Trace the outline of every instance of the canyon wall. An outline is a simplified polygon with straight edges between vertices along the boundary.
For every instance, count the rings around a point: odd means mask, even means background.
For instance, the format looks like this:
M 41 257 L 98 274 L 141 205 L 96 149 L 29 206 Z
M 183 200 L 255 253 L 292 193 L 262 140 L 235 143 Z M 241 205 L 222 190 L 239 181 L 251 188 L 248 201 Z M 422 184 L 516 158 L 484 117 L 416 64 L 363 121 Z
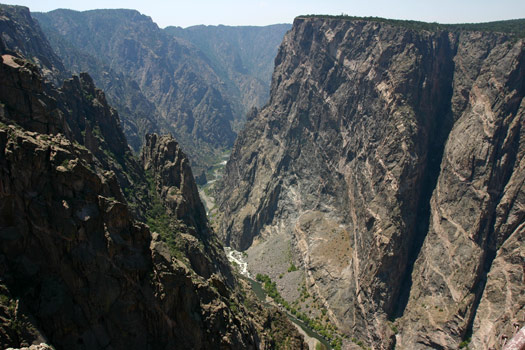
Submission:
M 58 87 L 42 71 L 31 57 L 45 57 L 45 53 L 24 52 L 24 47 L 47 49 L 49 45 L 25 7 L 0 5 L 2 25 L 7 28 L 0 38 L 0 202 L 0 348 L 65 349 L 240 349 L 271 348 L 283 343 L 304 350 L 303 338 L 280 311 L 263 307 L 235 275 L 215 234 L 209 227 L 188 160 L 171 136 L 149 135 L 142 163 L 132 154 L 121 127 L 118 112 L 108 104 L 104 92 L 96 87 L 90 76 L 85 73 L 67 79 Z M 24 42 L 8 41 L 4 37 L 20 39 Z
M 494 346 L 500 333 L 523 317 L 523 273 L 525 216 L 523 188 L 524 178 L 525 42 L 508 34 L 447 28 L 416 28 L 409 23 L 377 20 L 298 17 L 282 44 L 276 59 L 269 104 L 248 122 L 235 143 L 218 195 L 221 214 L 219 233 L 227 246 L 263 255 L 283 242 L 291 242 L 291 260 L 301 265 L 307 289 L 316 296 L 340 330 L 374 348 L 453 349 L 469 338 L 482 349 Z

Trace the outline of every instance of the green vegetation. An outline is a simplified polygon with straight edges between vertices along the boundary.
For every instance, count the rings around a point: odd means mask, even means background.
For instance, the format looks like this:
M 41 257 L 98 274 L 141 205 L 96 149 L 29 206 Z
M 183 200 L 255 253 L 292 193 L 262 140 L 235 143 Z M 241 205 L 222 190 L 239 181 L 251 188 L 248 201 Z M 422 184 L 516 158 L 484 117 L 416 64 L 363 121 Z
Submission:
M 390 326 L 391 330 L 395 333 L 393 334 L 398 334 L 398 329 L 396 325 L 392 324 Z
M 169 215 L 161 200 L 160 196 L 156 190 L 156 184 L 153 175 L 151 171 L 145 170 L 147 186 L 146 191 L 149 205 L 147 207 L 144 214 L 145 222 L 150 228 L 151 232 L 155 232 L 159 234 L 160 238 L 168 247 L 172 255 L 181 262 L 189 266 L 189 261 L 186 255 L 184 245 L 185 247 L 184 239 L 181 233 L 187 232 L 188 228 L 185 223 Z M 128 190 L 124 190 L 127 196 L 135 193 L 133 189 Z M 198 241 L 198 249 L 203 250 L 202 242 Z M 194 273 L 192 269 L 189 270 Z
M 129 186 L 131 187 L 124 187 L 123 190 L 125 196 L 127 201 L 130 203 L 132 203 L 137 194 L 135 189 L 134 186 Z
M 213 161 L 213 165 L 207 168 L 206 173 L 206 183 L 197 183 L 199 190 L 203 192 L 206 197 L 208 197 L 203 203 L 206 207 L 208 218 L 212 227 L 215 225 L 215 218 L 218 214 L 217 207 L 214 197 L 216 190 L 217 181 L 221 179 L 224 171 L 225 165 L 221 163 L 229 156 L 230 150 L 228 149 L 223 149 L 220 154 L 211 160 L 209 161 Z
M 525 19 L 520 19 L 479 23 L 445 24 L 424 22 L 409 20 L 402 20 L 388 19 L 376 17 L 363 17 L 349 16 L 344 14 L 339 16 L 321 15 L 307 15 L 297 17 L 299 18 L 323 18 L 327 19 L 356 20 L 363 20 L 384 23 L 416 30 L 437 31 L 441 31 L 441 30 L 454 32 L 463 31 L 475 31 L 492 32 L 505 33 L 515 37 L 524 38 L 525 36 Z
M 92 127 L 92 134 L 101 140 L 103 140 L 104 139 L 99 125 L 97 124 L 96 123 L 94 127 Z
M 10 306 L 11 300 L 12 299 L 8 296 L 4 294 L 0 294 L 0 305 Z
M 2 290 L 0 290 L 0 309 L 7 314 L 8 322 L 6 327 L 15 333 L 20 336 L 23 329 L 28 328 L 32 329 L 31 325 L 24 323 L 22 319 L 25 316 L 20 314 L 17 311 L 17 301 L 4 293 L 3 286 L 1 286 Z
M 305 285 L 302 285 L 301 289 L 300 290 L 300 300 L 303 302 L 310 297 L 310 295 L 307 290 Z
M 322 344 L 323 343 L 318 342 L 317 341 L 315 348 L 317 350 L 328 350 L 325 348 L 327 347 Z
M 287 271 L 290 272 L 297 271 L 297 267 L 293 264 L 293 261 Z
M 342 336 L 336 332 L 336 327 L 325 319 L 324 322 L 320 317 L 314 318 L 309 317 L 306 313 L 300 312 L 300 307 L 297 309 L 285 300 L 282 297 L 277 289 L 276 283 L 272 281 L 268 275 L 262 274 L 256 274 L 256 280 L 262 283 L 264 289 L 268 296 L 270 296 L 277 304 L 281 305 L 289 312 L 309 327 L 314 330 L 320 335 L 329 341 L 331 346 L 336 350 L 340 350 L 342 346 Z M 306 289 L 303 285 L 303 291 L 302 295 L 303 297 Z M 327 314 L 325 309 L 323 315 Z M 296 302 L 291 304 L 297 304 Z M 307 304 L 306 307 L 310 307 Z
M 282 304 L 283 299 L 277 289 L 276 284 L 275 282 L 272 282 L 269 276 L 264 274 L 257 274 L 255 279 L 263 284 L 263 288 L 269 296 L 277 302 L 277 303 Z
M 156 190 L 155 182 L 152 173 L 146 170 L 146 181 L 147 179 L 149 193 L 152 199 L 149 207 L 146 212 L 146 222 L 152 232 L 157 232 L 165 243 L 169 246 L 173 253 L 177 251 L 176 247 L 175 236 L 171 227 L 170 217 L 168 216 L 166 211 Z
M 207 186 L 202 187 L 203 192 L 207 195 L 205 196 L 210 196 L 212 193 L 212 187 L 214 186 L 210 185 L 205 185 Z
M 229 305 L 231 311 L 236 314 L 239 312 L 239 309 L 236 303 L 235 302 L 230 300 Z
M 86 147 L 75 140 L 73 140 L 73 145 L 77 148 L 87 151 L 87 149 Z M 52 139 L 48 136 L 49 137 L 44 137 L 48 135 L 42 135 L 42 138 L 47 141 L 51 140 Z
M 468 346 L 471 340 L 470 336 L 469 338 L 468 338 L 460 343 L 459 346 L 460 349 L 467 348 L 468 348 Z

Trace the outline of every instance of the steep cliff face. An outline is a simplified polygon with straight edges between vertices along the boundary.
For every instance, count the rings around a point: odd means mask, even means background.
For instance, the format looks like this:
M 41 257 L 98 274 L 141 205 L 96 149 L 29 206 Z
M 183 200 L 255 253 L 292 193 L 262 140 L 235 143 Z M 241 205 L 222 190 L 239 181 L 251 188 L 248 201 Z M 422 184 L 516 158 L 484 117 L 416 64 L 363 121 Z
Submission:
M 120 127 L 117 113 L 107 105 L 103 92 L 95 88 L 90 77 L 85 74 L 65 81 L 61 90 L 45 82 L 37 67 L 25 59 L 2 52 L 0 63 L 0 249 L 0 344 L 2 348 L 31 346 L 35 349 L 48 349 L 47 343 L 58 349 L 108 349 L 238 348 L 256 349 L 275 345 L 275 338 L 302 349 L 303 340 L 281 313 L 271 314 L 241 292 L 217 240 L 205 221 L 201 222 L 200 203 L 186 158 L 182 153 L 170 152 L 173 140 L 169 139 L 166 148 L 153 149 L 149 154 L 157 161 L 148 175 L 132 156 Z M 159 190 L 165 185 L 178 191 L 162 201 L 149 177 L 159 180 L 163 169 L 171 169 L 171 176 L 156 183 Z M 165 225 L 163 221 L 172 199 L 178 203 Z M 160 229 L 153 233 L 136 216 L 145 219 Z M 173 177 L 184 179 L 184 183 L 174 182 Z M 170 163 L 186 165 L 175 168 Z
M 35 14 L 45 32 L 49 34 L 58 51 L 66 58 L 65 62 L 71 64 L 70 69 L 95 69 L 97 81 L 112 94 L 113 100 L 118 101 L 120 105 L 130 108 L 131 100 L 126 100 L 126 93 L 122 97 L 119 90 L 110 88 L 114 83 L 113 79 L 104 79 L 104 71 L 108 74 L 119 74 L 128 84 L 135 82 L 141 93 L 154 107 L 151 111 L 157 113 L 157 127 L 172 133 L 190 156 L 199 173 L 208 165 L 214 154 L 224 147 L 231 147 L 234 141 L 235 135 L 231 128 L 234 118 L 232 107 L 227 98 L 221 80 L 214 71 L 203 54 L 193 46 L 162 31 L 150 18 L 132 10 L 99 10 L 80 12 L 65 10 L 58 10 L 47 13 Z M 72 46 L 76 51 L 92 57 L 102 64 L 97 67 L 92 60 L 85 60 L 69 50 L 67 46 Z M 142 127 L 143 133 L 152 131 Z
M 328 311 L 328 315 L 342 331 L 376 348 L 455 348 L 473 332 L 475 342 L 495 339 L 509 320 L 519 320 L 523 307 L 522 270 L 515 267 L 523 263 L 523 208 L 524 42 L 501 34 L 440 29 L 433 31 L 410 29 L 404 24 L 362 20 L 298 18 L 282 43 L 276 61 L 269 104 L 247 124 L 235 144 L 218 197 L 222 215 L 220 233 L 226 244 L 248 251 L 254 262 L 251 269 L 275 275 L 285 273 L 260 262 L 274 250 L 291 251 L 291 261 L 301 264 L 306 286 Z M 507 292 L 494 292 L 498 281 L 506 280 Z M 290 247 L 281 248 L 282 242 L 292 242 Z
M 83 12 L 59 10 L 48 13 L 33 14 L 40 23 L 53 48 L 62 59 L 67 69 L 75 73 L 89 72 L 98 86 L 104 89 L 111 104 L 119 110 L 128 139 L 135 150 L 139 149 L 145 134 L 155 132 L 172 133 L 188 154 L 198 175 L 206 167 L 211 165 L 223 147 L 231 147 L 236 136 L 232 129 L 237 130 L 242 126 L 247 111 L 253 106 L 260 107 L 267 101 L 274 57 L 284 34 L 291 25 L 278 25 L 263 27 L 198 26 L 186 29 L 171 27 L 161 30 L 147 17 L 130 10 L 102 10 Z
M 46 79 L 58 86 L 62 85 L 63 80 L 69 78 L 68 70 L 79 74 L 83 72 L 90 72 L 95 78 L 109 93 L 110 103 L 119 109 L 123 123 L 123 128 L 130 144 L 137 152 L 140 148 L 142 135 L 146 132 L 151 132 L 159 129 L 155 121 L 157 116 L 156 110 L 152 105 L 141 93 L 137 84 L 126 78 L 117 74 L 92 56 L 77 49 L 63 40 L 60 34 L 50 31 L 45 36 L 38 24 L 32 17 L 28 8 L 17 6 L 0 5 L 3 45 L 2 52 L 18 54 L 31 58 L 32 63 L 36 64 Z M 65 66 L 63 60 L 68 62 Z M 50 37 L 52 45 L 48 41 Z
M 146 143 L 142 150 L 142 160 L 145 170 L 150 171 L 156 176 L 157 191 L 170 210 L 172 214 L 184 219 L 190 225 L 198 228 L 199 234 L 203 235 L 207 234 L 209 229 L 206 227 L 200 227 L 199 225 L 207 222 L 205 209 L 200 200 L 197 187 L 187 158 L 178 144 L 171 135 L 159 136 L 155 134 L 150 134 L 146 136 Z
M 272 73 L 276 54 L 285 33 L 291 28 L 291 24 L 277 24 L 268 26 L 257 27 L 253 26 L 215 26 L 199 25 L 186 28 L 174 27 L 164 28 L 165 32 L 188 41 L 197 47 L 209 58 L 210 64 L 226 85 L 229 99 L 235 111 L 237 126 L 242 126 L 245 116 L 251 108 L 263 106 L 268 101 Z
M 93 161 L 98 167 L 112 171 L 121 188 L 128 189 L 133 186 L 141 187 L 140 182 L 145 180 L 141 167 L 133 158 L 121 129 L 117 113 L 106 102 L 104 93 L 95 87 L 89 75 L 85 74 L 65 80 L 62 89 L 57 89 L 41 80 L 37 67 L 18 57 L 5 54 L 3 58 L 4 66 L 0 72 L 0 76 L 4 82 L 0 88 L 0 92 L 4 106 L 4 117 L 32 131 L 45 134 L 63 134 L 71 141 L 82 145 L 92 153 L 95 157 Z M 128 201 L 136 204 L 138 215 L 146 209 L 140 189 L 132 196 L 128 196 Z M 123 194 L 119 191 L 118 199 L 124 199 Z M 67 98 L 62 97 L 67 94 Z
M 455 62 L 454 91 L 452 98 L 452 110 L 455 122 L 446 143 L 438 180 L 431 200 L 428 232 L 414 267 L 410 296 L 402 322 L 406 322 L 410 330 L 401 335 L 399 345 L 418 343 L 427 345 L 442 344 L 447 348 L 455 348 L 458 338 L 464 337 L 465 333 L 472 330 L 474 337 L 485 339 L 475 348 L 486 349 L 498 345 L 498 336 L 512 333 L 513 323 L 524 319 L 525 293 L 523 289 L 524 270 L 519 268 L 525 261 L 525 247 L 522 243 L 525 232 L 524 190 L 525 114 L 525 54 L 523 41 L 514 42 L 476 33 L 460 34 Z M 427 334 L 428 327 L 413 321 L 415 315 L 425 315 L 428 323 L 434 326 Z M 507 280 L 502 280 L 503 270 L 508 275 Z M 488 323 L 492 324 L 490 328 L 480 326 Z M 499 309 L 489 315 L 487 310 Z M 481 297 L 484 301 L 478 306 Z
M 43 76 L 48 80 L 58 84 L 66 77 L 64 67 L 60 59 L 53 50 L 46 39 L 44 34 L 38 25 L 31 16 L 28 9 L 24 7 L 6 5 L 0 4 L 0 30 L 3 43 L 6 49 L 10 49 L 14 53 L 18 52 L 22 53 L 36 65 L 41 69 Z
M 162 131 L 167 129 L 167 125 L 163 121 L 155 105 L 144 95 L 136 82 L 127 74 L 119 73 L 112 69 L 99 58 L 72 45 L 58 32 L 52 28 L 46 27 L 46 37 L 53 49 L 61 59 L 68 71 L 78 74 L 88 72 L 98 87 L 104 90 L 109 103 L 118 110 L 124 132 L 129 144 L 136 152 L 140 151 L 145 133 Z
M 134 219 L 126 204 L 114 172 L 104 166 L 104 158 L 97 158 L 97 152 L 112 152 L 118 148 L 114 137 L 102 146 L 90 141 L 80 143 L 74 138 L 81 116 L 86 123 L 102 116 L 105 123 L 116 123 L 115 114 L 101 102 L 103 95 L 93 97 L 98 109 L 90 110 L 93 106 L 77 100 L 78 96 L 93 92 L 76 78 L 65 84 L 64 90 L 51 96 L 52 88 L 43 84 L 36 68 L 22 59 L 4 54 L 0 70 L 3 80 L 10 89 L 2 89 L 0 99 L 2 103 L 1 162 L 2 205 L 1 209 L 3 306 L 10 322 L 2 342 L 3 346 L 19 346 L 26 342 L 48 340 L 59 348 L 102 348 L 107 346 L 136 348 L 161 347 L 180 342 L 189 346 L 205 347 L 221 340 L 199 335 L 198 328 L 205 329 L 217 323 L 209 318 L 209 326 L 199 325 L 202 319 L 189 317 L 191 313 L 221 315 L 221 303 L 205 279 L 192 278 L 190 271 L 182 263 L 172 260 L 169 248 L 149 232 L 148 228 Z M 251 337 L 250 343 L 255 344 L 255 331 L 237 330 L 237 337 Z M 107 124 L 95 122 L 93 128 L 115 133 Z M 171 322 L 194 324 L 188 328 L 173 328 Z M 22 94 L 26 98 L 15 98 L 12 91 Z M 25 100 L 35 100 L 33 105 L 24 105 Z M 46 109 L 53 101 L 58 108 Z M 171 292 L 172 284 L 179 286 Z M 62 109 L 70 112 L 61 115 Z
M 115 348 L 148 349 L 270 348 L 287 343 L 291 348 L 304 349 L 303 339 L 280 311 L 262 307 L 233 274 L 217 237 L 210 229 L 198 195 L 188 160 L 171 137 L 150 135 L 140 164 L 132 154 L 126 142 L 116 111 L 110 107 L 103 92 L 96 88 L 89 74 L 80 74 L 64 81 L 61 88 L 47 82 L 38 67 L 23 57 L 24 52 L 12 48 L 23 46 L 15 41 L 5 43 L 4 37 L 24 39 L 26 47 L 36 47 L 30 40 L 41 39 L 38 26 L 30 20 L 28 8 L 2 7 L 2 22 L 10 22 L 0 41 L 0 226 L 0 348 L 27 347 L 31 349 L 100 349 Z
M 225 276 L 229 286 L 233 287 L 233 277 L 227 261 L 217 237 L 209 227 L 204 207 L 200 200 L 197 187 L 187 158 L 171 135 L 159 136 L 155 134 L 148 134 L 141 155 L 142 164 L 153 185 L 153 190 L 160 195 L 160 200 L 167 210 L 166 215 L 171 218 L 176 218 L 178 222 L 170 224 L 177 227 L 181 225 L 189 228 L 188 233 L 179 235 L 174 239 L 167 238 L 178 250 L 183 251 L 190 261 L 192 268 L 200 274 L 208 278 L 218 269 Z
M 24 7 L 2 5 L 4 29 L 3 37 L 11 38 L 7 41 L 1 39 L 0 53 L 8 55 L 4 61 L 7 66 L 15 69 L 3 69 L 1 73 L 4 83 L 1 88 L 9 117 L 24 127 L 37 132 L 54 134 L 61 133 L 89 149 L 104 168 L 114 171 L 122 188 L 127 190 L 135 180 L 143 181 L 142 168 L 134 161 L 121 127 L 119 118 L 116 111 L 110 107 L 103 92 L 97 88 L 89 75 L 83 73 L 68 79 L 57 82 L 66 72 L 60 60 L 53 52 L 38 25 L 31 17 L 28 9 Z M 129 197 L 128 200 L 143 206 L 142 199 Z M 36 62 L 36 66 L 28 65 L 22 57 L 32 57 L 31 62 Z M 45 81 L 40 79 L 40 72 L 44 72 Z M 68 115 L 67 124 L 64 118 Z M 67 95 L 67 99 L 63 98 L 63 94 Z
M 276 309 L 261 306 L 252 292 L 247 282 L 235 278 L 217 236 L 211 230 L 207 221 L 204 207 L 200 200 L 195 182 L 192 176 L 188 160 L 177 143 L 171 135 L 159 136 L 151 133 L 146 139 L 141 156 L 143 165 L 163 204 L 167 208 L 166 216 L 171 218 L 170 227 L 178 232 L 175 237 L 167 232 L 161 233 L 161 239 L 167 243 L 170 248 L 175 250 L 178 258 L 186 262 L 198 275 L 209 279 L 212 288 L 217 288 L 221 294 L 226 292 L 228 308 L 240 316 L 231 317 L 227 320 L 219 319 L 219 323 L 223 322 L 236 324 L 243 323 L 241 338 L 248 339 L 255 334 L 257 342 L 255 346 L 260 349 L 286 348 L 299 350 L 308 348 L 303 338 L 289 321 L 286 315 Z M 255 347 L 249 342 L 231 341 L 232 335 L 221 323 L 220 334 L 224 336 L 226 342 L 236 348 Z M 204 348 L 213 348 L 218 345 L 209 343 Z

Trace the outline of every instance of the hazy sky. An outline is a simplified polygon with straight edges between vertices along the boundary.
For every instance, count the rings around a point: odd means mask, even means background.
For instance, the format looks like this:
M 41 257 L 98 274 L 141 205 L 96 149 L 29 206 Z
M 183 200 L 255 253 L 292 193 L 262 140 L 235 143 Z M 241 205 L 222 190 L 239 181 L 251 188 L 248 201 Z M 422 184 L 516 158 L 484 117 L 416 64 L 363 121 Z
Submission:
M 33 11 L 41 11 L 45 12 L 58 8 L 67 8 L 77 10 L 84 10 L 106 8 L 131 8 L 151 17 L 161 27 L 172 25 L 185 27 L 198 24 L 253 25 L 265 25 L 277 23 L 291 23 L 295 16 L 305 14 L 329 14 L 338 15 L 342 13 L 357 16 L 374 16 L 399 19 L 409 19 L 433 22 L 449 23 L 482 22 L 506 19 L 525 18 L 525 0 L 361 0 L 199 0 L 147 0 L 32 0 L 0 0 L 0 2 L 27 6 Z

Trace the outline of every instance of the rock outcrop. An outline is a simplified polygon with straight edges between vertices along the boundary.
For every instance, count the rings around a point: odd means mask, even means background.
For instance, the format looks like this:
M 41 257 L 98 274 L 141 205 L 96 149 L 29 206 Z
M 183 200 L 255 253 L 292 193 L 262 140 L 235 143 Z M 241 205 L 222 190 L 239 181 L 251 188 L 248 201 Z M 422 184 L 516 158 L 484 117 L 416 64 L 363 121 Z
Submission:
M 200 199 L 195 181 L 187 158 L 171 135 L 159 136 L 155 134 L 148 134 L 141 155 L 141 160 L 152 187 L 152 191 L 158 194 L 159 198 L 157 205 L 162 204 L 162 210 L 166 211 L 166 225 L 179 230 L 184 227 L 184 232 L 173 238 L 168 231 L 163 233 L 164 239 L 178 250 L 184 252 L 191 266 L 198 274 L 207 278 L 211 277 L 215 271 L 220 271 L 225 278 L 225 282 L 230 288 L 234 287 L 233 276 L 223 250 L 222 246 L 209 226 L 204 207 Z M 162 225 L 158 228 L 163 231 Z
M 177 203 L 193 203 L 193 207 L 183 211 L 179 204 L 165 226 L 161 224 L 170 201 L 157 202 L 159 195 L 141 166 L 131 154 L 120 126 L 117 113 L 109 107 L 101 90 L 96 89 L 89 75 L 85 74 L 68 79 L 60 89 L 45 82 L 37 67 L 22 57 L 3 51 L 0 61 L 0 235 L 0 342 L 1 348 L 62 349 L 183 349 L 238 348 L 255 349 L 273 345 L 277 338 L 300 349 L 303 345 L 302 338 L 290 325 L 282 313 L 268 314 L 242 292 L 232 273 L 219 244 L 205 221 L 197 222 L 200 213 L 192 214 L 188 210 L 201 207 L 189 167 L 171 168 L 167 163 L 164 168 L 188 173 L 171 174 L 188 182 L 179 186 Z M 137 220 L 142 216 L 153 228 L 155 224 L 163 229 L 152 233 L 147 225 Z M 169 152 L 158 160 L 175 161 Z M 161 183 L 175 188 L 169 177 Z M 181 164 L 188 164 L 182 154 L 177 154 Z M 178 242 L 189 242 L 182 250 Z M 159 162 L 154 170 L 163 169 Z
M 205 209 L 200 200 L 197 187 L 187 158 L 175 140 L 171 135 L 159 136 L 155 134 L 148 134 L 142 152 L 142 163 L 146 171 L 151 171 L 155 176 L 157 191 L 169 209 L 171 214 L 183 220 L 189 225 L 197 228 L 200 235 L 207 235 L 209 228 L 200 226 L 207 222 Z
M 95 87 L 89 75 L 83 74 L 65 80 L 62 88 L 58 89 L 42 80 L 39 74 L 38 68 L 20 57 L 3 54 L 3 68 L 0 72 L 0 76 L 4 83 L 0 88 L 0 92 L 4 106 L 4 117 L 27 129 L 38 133 L 55 135 L 60 133 L 64 135 L 70 140 L 84 146 L 95 156 L 93 162 L 99 167 L 112 171 L 121 188 L 128 189 L 133 186 L 141 186 L 136 183 L 142 181 L 144 177 L 140 165 L 134 160 L 121 128 L 117 112 L 107 104 L 104 93 Z M 137 204 L 137 208 L 144 210 L 144 206 L 138 190 L 134 196 L 128 196 L 128 201 Z M 122 200 L 124 195 L 120 194 L 116 198 Z
M 23 53 L 25 57 L 31 60 L 41 71 L 43 76 L 49 81 L 59 83 L 67 76 L 61 60 L 55 53 L 49 44 L 44 34 L 36 22 L 31 16 L 29 10 L 25 7 L 0 4 L 0 31 L 4 48 L 10 50 L 12 54 Z
M 524 255 L 524 202 L 525 42 L 509 34 L 461 30 L 451 27 L 380 20 L 299 17 L 283 42 L 276 59 L 269 104 L 248 122 L 235 143 L 218 196 L 222 216 L 219 233 L 226 244 L 260 257 L 253 269 L 272 275 L 277 284 L 284 273 L 261 262 L 276 249 L 291 255 L 291 261 L 301 265 L 307 290 L 327 309 L 327 314 L 343 333 L 375 349 L 455 349 L 472 335 L 472 342 L 484 349 L 492 346 L 502 330 L 523 318 L 524 294 L 522 286 Z M 290 247 L 276 248 L 289 243 Z

